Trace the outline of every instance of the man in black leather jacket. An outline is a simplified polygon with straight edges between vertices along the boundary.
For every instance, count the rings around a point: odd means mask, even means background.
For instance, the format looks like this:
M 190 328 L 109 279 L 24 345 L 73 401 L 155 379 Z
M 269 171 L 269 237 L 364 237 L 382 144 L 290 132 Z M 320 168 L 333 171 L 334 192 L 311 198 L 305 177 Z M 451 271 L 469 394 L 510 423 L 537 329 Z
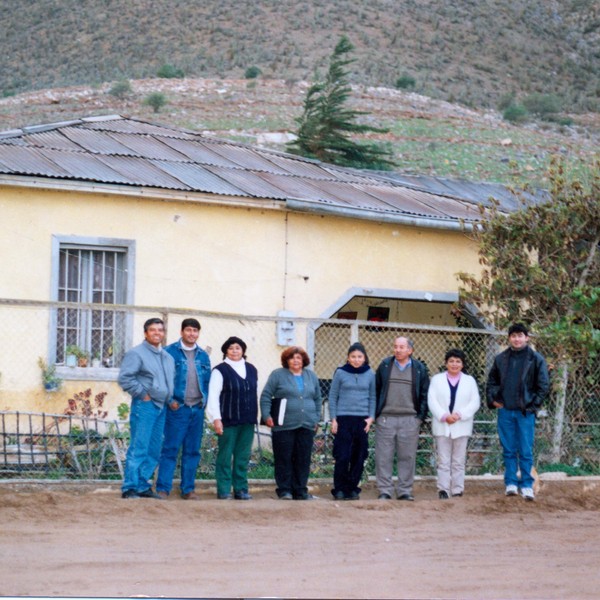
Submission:
M 486 389 L 487 403 L 489 408 L 498 410 L 498 434 L 502 445 L 505 470 L 506 496 L 517 496 L 520 490 L 525 500 L 534 500 L 533 481 L 533 449 L 536 414 L 548 394 L 549 388 L 549 378 L 546 362 L 543 356 L 529 347 L 529 333 L 525 325 L 518 323 L 513 325 L 508 329 L 509 348 L 496 356 L 488 377 Z M 520 480 L 517 474 L 520 470 Z

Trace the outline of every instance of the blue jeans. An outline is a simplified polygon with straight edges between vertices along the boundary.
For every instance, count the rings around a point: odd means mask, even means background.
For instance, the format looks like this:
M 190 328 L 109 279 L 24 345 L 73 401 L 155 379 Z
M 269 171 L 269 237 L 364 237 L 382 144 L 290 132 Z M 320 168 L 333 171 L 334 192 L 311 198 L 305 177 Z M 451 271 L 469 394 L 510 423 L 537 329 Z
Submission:
M 515 485 L 522 488 L 529 488 L 533 486 L 534 479 L 531 473 L 533 466 L 533 448 L 536 417 L 534 413 L 528 413 L 524 416 L 520 410 L 508 410 L 501 408 L 498 412 L 498 432 L 503 451 L 505 471 L 504 481 L 506 485 Z M 518 469 L 521 473 L 521 480 L 519 481 L 517 474 Z
M 152 487 L 150 482 L 160 457 L 165 421 L 166 411 L 164 407 L 159 408 L 152 402 L 134 398 L 131 405 L 130 422 L 130 442 L 127 453 L 122 491 L 134 490 L 138 492 L 142 492 Z
M 177 410 L 167 409 L 167 413 L 164 439 L 160 461 L 156 487 L 157 491 L 163 491 L 170 494 L 180 448 L 182 449 L 181 462 L 181 480 L 180 487 L 182 495 L 194 491 L 195 485 L 196 472 L 200 461 L 200 448 L 203 434 L 204 416 L 204 410 L 200 404 L 192 407 L 181 404 Z

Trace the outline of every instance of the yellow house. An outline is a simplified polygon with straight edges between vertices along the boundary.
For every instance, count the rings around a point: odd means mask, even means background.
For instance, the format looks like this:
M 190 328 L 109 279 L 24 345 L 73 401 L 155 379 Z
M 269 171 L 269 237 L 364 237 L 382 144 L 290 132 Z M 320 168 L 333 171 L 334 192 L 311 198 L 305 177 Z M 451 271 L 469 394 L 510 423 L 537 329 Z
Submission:
M 211 138 L 197 133 L 116 116 L 102 116 L 0 133 L 0 212 L 2 216 L 0 302 L 4 325 L 0 340 L 0 409 L 60 410 L 65 402 L 52 404 L 39 382 L 38 356 L 56 367 L 66 381 L 66 394 L 81 388 L 83 382 L 95 384 L 94 390 L 109 390 L 116 403 L 124 398 L 114 383 L 120 355 L 142 339 L 142 320 L 156 314 L 154 307 L 233 315 L 284 316 L 280 331 L 261 351 L 274 369 L 281 346 L 286 344 L 285 324 L 297 329 L 290 339 L 306 346 L 309 326 L 302 326 L 302 319 L 321 318 L 455 325 L 450 306 L 457 298 L 456 271 L 478 272 L 477 249 L 463 232 L 461 221 L 468 223 L 478 216 L 477 202 L 486 198 L 466 198 L 442 183 L 345 169 L 278 152 Z M 86 370 L 66 366 L 71 345 L 100 360 L 100 365 Z M 225 333 L 204 333 L 201 341 L 218 349 Z M 120 312 L 114 305 L 151 307 L 134 313 Z M 177 321 L 168 330 L 168 342 L 178 339 Z

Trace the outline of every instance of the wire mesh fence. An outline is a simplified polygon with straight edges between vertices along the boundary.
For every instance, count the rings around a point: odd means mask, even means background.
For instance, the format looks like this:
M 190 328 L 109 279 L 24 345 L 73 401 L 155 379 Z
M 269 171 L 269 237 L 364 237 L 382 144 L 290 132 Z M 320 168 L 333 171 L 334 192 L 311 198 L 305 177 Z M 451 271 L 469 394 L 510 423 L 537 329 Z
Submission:
M 391 353 L 395 336 L 409 336 L 415 343 L 414 357 L 424 362 L 432 375 L 443 369 L 445 351 L 455 346 L 467 354 L 468 370 L 479 383 L 482 401 L 468 449 L 467 474 L 501 473 L 502 459 L 496 431 L 495 414 L 484 405 L 485 380 L 495 354 L 505 347 L 506 336 L 479 329 L 349 320 L 294 318 L 290 329 L 290 318 L 233 315 L 159 307 L 103 306 L 102 310 L 119 312 L 118 318 L 106 318 L 113 328 L 103 328 L 101 350 L 92 357 L 95 319 L 80 318 L 70 338 L 88 360 L 68 364 L 64 337 L 58 341 L 57 313 L 65 304 L 0 300 L 0 313 L 4 326 L 0 332 L 0 343 L 5 350 L 0 357 L 0 478 L 21 477 L 120 479 L 128 441 L 128 424 L 122 417 L 131 400 L 116 384 L 119 363 L 125 351 L 141 341 L 144 320 L 160 315 L 167 325 L 167 344 L 178 340 L 181 320 L 192 315 L 200 320 L 202 327 L 199 343 L 209 352 L 213 367 L 223 359 L 219 348 L 231 334 L 242 338 L 248 344 L 248 360 L 258 368 L 260 392 L 270 372 L 280 366 L 282 324 L 286 324 L 285 345 L 297 344 L 307 349 L 326 400 L 334 370 L 345 362 L 348 347 L 357 340 L 366 346 L 372 368 Z M 582 474 L 600 472 L 600 378 L 598 364 L 578 365 L 576 360 L 569 372 L 565 409 L 560 412 L 553 392 L 538 419 L 536 438 L 536 461 L 539 470 L 553 469 Z M 328 403 L 324 401 L 321 427 L 315 438 L 312 477 L 331 477 L 333 472 L 332 437 L 330 433 Z M 250 466 L 250 478 L 273 478 L 273 465 L 269 429 L 257 426 Z M 435 474 L 434 450 L 429 421 L 422 428 L 417 461 L 417 474 Z M 210 427 L 206 428 L 198 477 L 213 479 L 217 440 Z M 374 433 L 364 476 L 374 476 Z M 59 384 L 55 389 L 47 385 L 49 369 Z M 78 304 L 75 308 L 81 312 L 94 310 L 92 305 Z M 77 333 L 88 324 L 91 331 Z

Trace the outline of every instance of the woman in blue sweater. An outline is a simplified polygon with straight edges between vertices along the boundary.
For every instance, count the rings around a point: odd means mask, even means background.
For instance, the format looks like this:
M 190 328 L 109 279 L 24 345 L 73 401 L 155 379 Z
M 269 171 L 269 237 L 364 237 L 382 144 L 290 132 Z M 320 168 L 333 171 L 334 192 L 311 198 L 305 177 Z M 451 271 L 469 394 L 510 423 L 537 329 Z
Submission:
M 329 394 L 329 410 L 332 421 L 331 430 L 334 435 L 333 455 L 335 460 L 333 497 L 338 500 L 358 500 L 361 489 L 359 485 L 368 453 L 368 433 L 375 417 L 376 399 L 375 375 L 370 366 L 365 348 L 359 343 L 354 343 L 348 350 L 347 363 L 335 371 Z
M 283 350 L 281 357 L 281 368 L 275 369 L 269 377 L 260 398 L 261 420 L 272 429 L 272 442 L 274 458 L 275 476 L 278 497 L 283 500 L 309 500 L 314 499 L 307 487 L 310 470 L 314 434 L 320 420 L 322 402 L 319 382 L 315 372 L 306 368 L 311 363 L 307 353 L 300 347 L 294 346 Z M 282 419 L 283 407 L 275 420 L 274 405 L 282 400 L 286 400 L 285 412 Z

